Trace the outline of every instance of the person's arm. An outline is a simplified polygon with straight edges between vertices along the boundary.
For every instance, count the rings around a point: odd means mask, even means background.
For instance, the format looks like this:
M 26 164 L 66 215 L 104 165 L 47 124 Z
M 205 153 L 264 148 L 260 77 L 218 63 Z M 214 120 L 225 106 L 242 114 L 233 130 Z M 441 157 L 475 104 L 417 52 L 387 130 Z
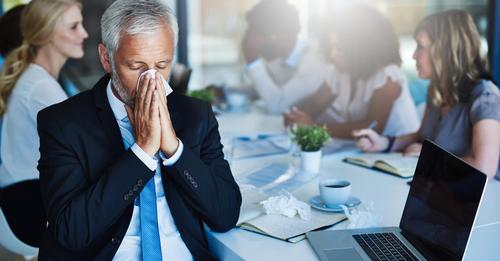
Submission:
M 385 151 L 388 147 L 390 145 L 389 138 L 381 135 L 377 132 L 371 129 L 360 129 L 352 132 L 353 137 L 357 139 L 357 146 L 362 150 L 368 152 L 378 152 Z M 422 124 L 417 132 L 404 135 L 398 137 L 394 137 L 394 140 L 389 152 L 400 151 L 404 151 L 408 154 L 414 154 L 414 151 L 407 151 L 407 147 L 408 148 L 414 145 L 416 146 L 421 145 L 421 134 Z M 428 114 L 428 110 L 426 107 L 424 114 L 422 122 L 426 122 L 426 119 Z
M 329 132 L 332 137 L 341 138 L 352 138 L 352 134 L 353 130 L 365 128 L 373 121 L 377 121 L 377 126 L 374 130 L 380 133 L 384 130 L 393 105 L 395 101 L 399 96 L 401 92 L 401 86 L 398 84 L 389 80 L 384 86 L 375 91 L 372 97 L 370 107 L 369 107 L 367 116 L 363 119 L 358 121 L 336 124 L 332 123 L 326 125 Z
M 188 205 L 198 212 L 207 225 L 213 230 L 219 232 L 224 232 L 229 230 L 235 226 L 239 216 L 241 201 L 241 195 L 238 187 L 232 175 L 229 165 L 223 155 L 218 128 L 218 124 L 212 111 L 211 106 L 207 103 L 205 109 L 207 115 L 206 132 L 200 135 L 204 136 L 200 149 L 199 155 L 186 145 L 179 159 L 171 166 L 163 166 L 162 168 L 172 179 L 179 188 Z
M 380 152 L 388 150 L 388 152 L 395 152 L 404 151 L 404 153 L 408 155 L 412 155 L 419 154 L 420 150 L 418 148 L 419 146 L 421 148 L 420 136 L 419 132 L 412 133 L 404 135 L 398 137 L 394 137 L 393 144 L 390 144 L 389 137 L 381 135 L 371 129 L 362 129 L 353 131 L 353 137 L 357 139 L 357 146 L 362 150 L 368 152 Z M 412 148 L 414 145 L 416 148 Z
M 489 177 L 491 178 L 495 176 L 498 166 L 498 162 L 500 150 L 500 92 L 498 92 L 497 86 L 494 86 L 490 81 L 489 86 L 484 86 L 481 95 L 477 96 L 473 101 L 470 108 L 469 115 L 470 121 L 472 126 L 471 155 L 465 155 L 464 160 L 483 172 Z
M 422 124 L 421 124 L 417 132 L 409 134 L 396 137 L 392 146 L 391 151 L 395 151 L 399 152 L 402 151 L 405 155 L 410 156 L 418 156 L 420 153 L 423 141 L 421 135 Z M 422 118 L 422 123 L 426 122 L 428 115 L 428 109 L 426 106 L 424 113 L 423 120 Z
M 498 168 L 498 160 L 500 156 L 500 121 L 493 119 L 484 119 L 477 122 L 473 125 L 472 136 L 472 154 L 468 156 L 463 157 L 464 160 L 484 173 L 490 178 L 494 177 Z
M 318 90 L 312 95 L 302 100 L 297 106 L 301 110 L 313 118 L 317 117 L 329 107 L 336 97 L 332 92 L 331 88 L 325 81 Z
M 384 130 L 393 105 L 395 101 L 399 96 L 401 92 L 401 86 L 395 82 L 388 80 L 384 86 L 376 90 L 373 94 L 367 116 L 364 119 L 356 121 L 343 123 L 324 123 L 318 122 L 317 124 L 327 125 L 326 126 L 331 136 L 337 138 L 342 138 L 347 139 L 352 138 L 353 131 L 365 128 L 370 125 L 372 121 L 377 121 L 377 126 L 374 131 L 381 133 Z M 307 113 L 299 109 L 295 109 L 291 113 L 284 114 L 285 125 L 290 125 L 294 123 L 303 124 L 310 124 L 314 123 L 313 118 Z M 334 98 L 330 91 L 331 96 L 327 98 Z
M 65 132 L 58 124 L 57 111 L 48 110 L 43 110 L 38 115 L 38 131 L 40 138 L 40 157 L 38 168 L 40 175 L 40 183 L 42 195 L 51 233 L 60 245 L 72 251 L 84 251 L 117 221 L 127 208 L 131 206 L 143 187 L 155 173 L 137 157 L 131 148 L 120 156 L 102 172 L 98 174 L 99 178 L 91 181 L 87 170 L 73 148 L 74 141 L 67 137 L 72 134 Z

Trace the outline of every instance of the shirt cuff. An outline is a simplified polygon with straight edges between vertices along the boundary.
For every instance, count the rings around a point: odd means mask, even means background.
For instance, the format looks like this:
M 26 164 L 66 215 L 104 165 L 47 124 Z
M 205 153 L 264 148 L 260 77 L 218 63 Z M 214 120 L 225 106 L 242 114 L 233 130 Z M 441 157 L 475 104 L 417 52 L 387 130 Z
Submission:
M 259 58 L 246 65 L 247 70 L 253 71 L 252 70 L 257 67 L 258 68 L 264 66 L 265 66 L 264 62 L 262 58 Z
M 175 164 L 178 160 L 182 154 L 184 146 L 183 145 L 182 141 L 179 139 L 178 140 L 179 144 L 177 149 L 175 153 L 169 158 L 168 159 L 164 153 L 161 150 L 159 154 L 161 159 L 164 166 L 171 166 Z
M 157 167 L 157 161 L 146 153 L 140 146 L 135 143 L 131 146 L 132 153 L 133 152 L 151 171 L 155 171 Z

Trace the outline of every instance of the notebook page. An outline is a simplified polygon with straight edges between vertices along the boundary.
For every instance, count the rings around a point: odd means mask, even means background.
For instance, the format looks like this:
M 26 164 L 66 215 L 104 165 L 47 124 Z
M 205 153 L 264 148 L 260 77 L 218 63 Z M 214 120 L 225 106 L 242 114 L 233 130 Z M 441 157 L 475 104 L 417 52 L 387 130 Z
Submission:
M 246 222 L 246 223 L 251 225 L 271 236 L 285 240 L 305 233 L 322 227 L 335 224 L 345 219 L 347 217 L 342 213 L 333 214 L 331 213 L 326 213 L 315 210 L 311 210 L 311 219 L 306 221 L 296 217 L 290 218 L 280 215 L 264 215 Z

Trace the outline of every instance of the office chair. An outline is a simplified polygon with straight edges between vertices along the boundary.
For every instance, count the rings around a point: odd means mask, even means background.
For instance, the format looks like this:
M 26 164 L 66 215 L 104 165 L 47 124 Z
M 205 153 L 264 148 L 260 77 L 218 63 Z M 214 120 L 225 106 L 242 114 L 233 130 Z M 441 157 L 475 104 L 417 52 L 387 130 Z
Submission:
M 27 260 L 31 259 L 38 255 L 38 248 L 30 246 L 18 239 L 11 229 L 3 212 L 0 207 L 0 245 L 11 252 L 21 255 Z
M 39 181 L 37 180 L 28 180 L 11 185 L 0 189 L 0 245 L 11 252 L 21 255 L 27 260 L 34 258 L 38 255 L 38 247 L 42 236 L 46 226 L 46 217 L 41 199 Z M 0 118 L 0 134 L 2 128 L 3 118 Z M 41 218 L 36 219 L 37 215 Z M 0 144 L 1 142 L 1 134 L 0 136 Z M 1 154 L 0 156 L 0 164 L 1 162 Z M 10 197 L 7 199 L 7 194 Z

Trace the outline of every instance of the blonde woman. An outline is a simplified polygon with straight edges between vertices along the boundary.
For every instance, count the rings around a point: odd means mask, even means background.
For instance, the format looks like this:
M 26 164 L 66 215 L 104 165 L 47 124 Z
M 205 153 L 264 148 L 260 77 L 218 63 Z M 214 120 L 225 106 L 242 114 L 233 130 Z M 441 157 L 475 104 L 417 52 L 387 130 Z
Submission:
M 422 124 L 418 132 L 396 138 L 392 137 L 381 136 L 371 130 L 366 129 L 353 132 L 354 136 L 363 138 L 359 139 L 358 146 L 365 151 L 373 152 L 378 151 L 403 151 L 407 154 L 419 155 L 424 138 L 432 140 L 452 153 L 461 157 L 467 162 L 484 172 L 491 178 L 497 173 L 500 154 L 500 93 L 497 87 L 490 79 L 480 57 L 480 38 L 476 27 L 470 14 L 461 10 L 452 10 L 432 15 L 424 19 L 418 26 L 415 32 L 415 38 L 418 44 L 413 56 L 416 62 L 419 77 L 431 80 L 427 101 L 427 105 Z
M 31 208 L 21 203 L 13 204 L 4 201 L 10 198 L 14 201 L 24 200 L 30 205 L 37 201 L 41 204 L 40 191 L 26 191 L 21 194 L 22 198 L 5 195 L 8 191 L 12 195 L 19 194 L 19 189 L 25 190 L 28 186 L 14 186 L 21 182 L 38 179 L 37 162 L 39 158 L 39 140 L 37 132 L 37 113 L 42 109 L 48 106 L 65 100 L 67 96 L 57 81 L 61 69 L 68 58 L 81 58 L 83 54 L 83 41 L 88 35 L 82 25 L 81 4 L 75 0 L 33 0 L 24 8 L 21 20 L 21 31 L 24 39 L 22 45 L 11 52 L 6 58 L 0 77 L 0 114 L 3 119 L 3 125 L 1 135 L 1 147 L 0 186 L 3 190 L 2 210 L 7 214 L 20 215 L 19 211 L 8 209 L 17 205 L 27 210 Z M 36 235 L 40 236 L 37 232 L 38 218 L 35 213 L 30 224 L 17 224 L 30 238 L 22 240 L 36 246 L 40 238 L 32 238 Z M 12 229 L 16 230 L 16 224 L 11 225 Z M 16 218 L 10 219 L 15 222 L 20 219 Z M 12 190 L 13 186 L 20 188 Z M 30 195 L 37 196 L 30 199 Z M 41 221 L 45 226 L 45 220 Z

